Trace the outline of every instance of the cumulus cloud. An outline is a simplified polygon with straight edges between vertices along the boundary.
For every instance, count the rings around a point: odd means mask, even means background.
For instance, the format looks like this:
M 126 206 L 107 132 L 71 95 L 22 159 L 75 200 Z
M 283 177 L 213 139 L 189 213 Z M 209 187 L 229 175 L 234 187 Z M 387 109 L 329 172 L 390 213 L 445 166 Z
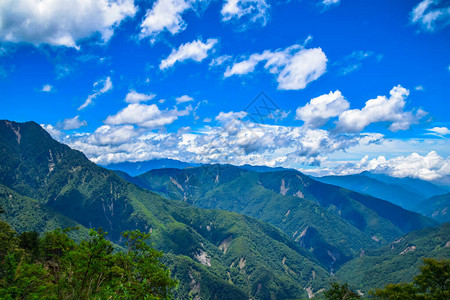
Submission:
M 126 95 L 125 102 L 130 103 L 138 103 L 147 101 L 152 99 L 157 95 L 153 94 L 145 94 L 139 93 L 133 90 L 132 90 Z
M 87 141 L 95 145 L 115 145 L 130 142 L 132 138 L 137 137 L 138 133 L 134 128 L 134 126 L 130 125 L 115 126 L 103 125 L 95 130 L 95 132 L 87 138 Z
M 52 0 L 5 0 L 0 2 L 0 40 L 15 43 L 24 42 L 33 44 L 37 46 L 41 44 L 47 44 L 55 46 L 77 47 L 77 42 L 98 32 L 104 42 L 108 41 L 114 33 L 114 30 L 125 18 L 134 16 L 137 10 L 133 0 L 62 0 L 56 1 Z
M 317 128 L 322 126 L 326 124 L 330 118 L 338 116 L 349 108 L 350 106 L 349 102 L 343 97 L 340 91 L 335 91 L 328 94 L 323 95 L 313 99 L 303 107 L 299 107 L 296 111 L 296 119 L 304 121 L 305 125 L 313 128 Z
M 336 127 L 338 131 L 353 132 L 359 132 L 372 123 L 381 122 L 391 122 L 389 129 L 392 131 L 406 130 L 413 124 L 417 123 L 419 119 L 426 115 L 426 112 L 420 109 L 416 112 L 408 111 L 403 111 L 406 103 L 405 100 L 409 94 L 408 90 L 399 85 L 390 90 L 390 98 L 383 96 L 379 96 L 375 99 L 368 100 L 363 108 L 344 111 L 339 117 Z
M 446 27 L 450 24 L 450 5 L 448 1 L 434 0 L 424 0 L 414 7 L 411 13 L 411 22 L 420 26 L 422 30 L 432 32 L 438 29 Z
M 174 35 L 186 29 L 187 25 L 183 19 L 182 14 L 191 9 L 196 10 L 196 6 L 205 5 L 209 5 L 209 0 L 157 0 L 153 5 L 151 9 L 147 10 L 145 17 L 140 26 L 141 30 L 140 34 L 140 38 L 152 37 L 154 41 L 156 36 L 162 32 L 167 31 Z
M 450 134 L 450 130 L 446 127 L 434 127 L 426 130 L 430 132 L 430 134 L 441 136 L 449 135 Z
M 222 123 L 228 123 L 231 121 L 236 120 L 240 121 L 241 120 L 246 116 L 247 116 L 247 112 L 244 111 L 236 112 L 231 111 L 226 113 L 224 112 L 220 112 L 214 119 Z
M 112 89 L 113 87 L 110 77 L 106 78 L 98 81 L 93 84 L 94 90 L 94 92 L 90 95 L 88 97 L 84 103 L 78 108 L 78 110 L 82 110 L 92 103 L 93 99 L 94 99 L 100 95 L 105 93 Z
M 256 66 L 261 62 L 265 62 L 264 67 L 269 73 L 277 75 L 278 89 L 283 90 L 295 90 L 304 89 L 307 84 L 317 79 L 326 72 L 327 57 L 321 48 L 306 49 L 300 45 L 294 45 L 285 49 L 279 49 L 275 51 L 267 50 L 260 54 L 258 53 L 253 54 L 247 59 L 235 63 L 227 68 L 223 77 L 229 77 L 235 75 L 242 75 L 250 73 L 254 71 Z
M 56 127 L 65 130 L 72 130 L 77 129 L 84 126 L 87 126 L 87 123 L 84 119 L 83 121 L 79 119 L 79 115 L 75 116 L 76 117 L 66 119 L 57 125 Z
M 439 155 L 435 151 L 431 151 L 426 155 L 420 155 L 416 153 L 406 156 L 398 156 L 388 160 L 384 155 L 370 160 L 368 156 L 365 156 L 359 163 L 352 165 L 346 165 L 339 173 L 342 175 L 359 173 L 363 171 L 368 171 L 385 174 L 395 177 L 411 177 L 429 181 L 438 179 L 444 176 L 450 175 L 450 157 L 445 158 Z
M 178 104 L 188 102 L 194 101 L 195 100 L 191 97 L 187 95 L 184 95 L 176 98 L 176 103 Z
M 197 62 L 200 62 L 208 56 L 208 52 L 213 48 L 218 41 L 217 39 L 208 39 L 205 44 L 201 40 L 197 40 L 189 43 L 183 44 L 177 49 L 173 49 L 170 55 L 165 59 L 160 62 L 159 68 L 162 70 L 172 67 L 175 63 L 180 62 L 187 60 L 193 60 Z
M 189 106 L 183 110 L 179 110 L 175 108 L 171 110 L 160 110 L 156 104 L 146 105 L 145 104 L 133 103 L 124 108 L 115 115 L 108 116 L 105 123 L 109 125 L 115 125 L 132 124 L 148 128 L 155 128 L 164 126 L 172 123 L 180 117 L 188 115 L 191 111 L 193 107 Z
M 51 92 L 53 90 L 53 86 L 48 84 L 45 84 L 41 89 L 42 92 Z
M 141 30 L 140 37 L 143 38 L 148 36 L 155 35 L 165 30 L 169 31 L 173 35 L 185 29 L 186 25 L 181 16 L 182 13 L 190 7 L 189 1 L 179 0 L 159 0 L 154 3 L 152 9 L 147 11 L 145 18 L 141 24 Z
M 182 128 L 178 132 L 150 131 L 154 126 L 144 128 L 145 123 L 177 113 L 173 111 L 165 111 L 153 110 L 148 106 L 143 109 L 133 109 L 138 114 L 131 114 L 130 108 L 119 113 L 120 117 L 109 118 L 106 125 L 101 127 L 91 134 L 80 136 L 73 135 L 64 141 L 71 146 L 82 151 L 95 162 L 104 164 L 123 161 L 139 161 L 149 159 L 166 157 L 188 161 L 206 163 L 257 164 L 261 165 L 290 167 L 294 164 L 318 164 L 323 161 L 328 153 L 345 150 L 356 145 L 374 143 L 384 138 L 379 134 L 363 134 L 337 135 L 325 130 L 302 127 L 267 125 L 254 123 L 245 119 L 247 113 L 242 111 L 234 112 L 221 112 L 214 119 L 220 124 L 213 126 L 207 125 L 203 128 L 193 131 L 188 128 Z M 140 104 L 130 104 L 131 108 L 135 106 Z M 137 129 L 131 125 L 142 126 Z
M 256 23 L 260 23 L 264 26 L 266 25 L 268 18 L 268 12 L 270 5 L 264 0 L 225 0 L 224 4 L 221 11 L 223 21 L 239 20 L 241 28 L 246 28 L 242 25 L 243 19 L 245 23 L 246 22 Z

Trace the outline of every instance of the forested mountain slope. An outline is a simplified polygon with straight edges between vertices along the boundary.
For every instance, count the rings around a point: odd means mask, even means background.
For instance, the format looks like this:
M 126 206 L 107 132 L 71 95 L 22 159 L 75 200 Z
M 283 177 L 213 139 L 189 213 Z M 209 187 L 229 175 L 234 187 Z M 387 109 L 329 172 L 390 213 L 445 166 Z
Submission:
M 203 208 L 217 208 L 242 213 L 270 223 L 281 229 L 300 245 L 309 250 L 319 261 L 330 267 L 335 267 L 349 259 L 363 249 L 372 248 L 391 241 L 406 232 L 438 224 L 430 219 L 401 208 L 386 201 L 363 195 L 338 187 L 320 183 L 297 171 L 254 172 L 228 165 L 205 165 L 195 168 L 153 170 L 133 178 L 135 183 L 173 199 L 178 199 Z
M 19 123 L 0 120 L 0 183 L 2 187 L 2 204 L 14 200 L 11 205 L 5 205 L 6 219 L 12 218 L 12 214 L 35 214 L 36 223 L 20 222 L 12 226 L 18 230 L 36 230 L 43 231 L 53 226 L 70 226 L 79 224 L 85 227 L 100 227 L 109 232 L 108 237 L 117 244 L 121 244 L 120 232 L 127 230 L 151 231 L 154 246 L 167 252 L 165 259 L 181 283 L 176 293 L 179 298 L 193 297 L 227 299 L 268 299 L 301 298 L 307 296 L 306 288 L 314 293 L 327 285 L 329 274 L 309 253 L 291 241 L 288 236 L 273 227 L 255 219 L 229 212 L 196 208 L 186 203 L 169 200 L 125 181 L 113 172 L 100 167 L 89 161 L 83 154 L 55 141 L 35 122 Z M 32 207 L 41 207 L 34 212 Z
M 412 232 L 399 238 L 395 241 L 379 249 L 375 250 L 364 251 L 359 257 L 352 260 L 343 265 L 336 275 L 342 282 L 347 282 L 355 288 L 365 292 L 375 288 L 380 288 L 389 283 L 412 282 L 412 277 L 418 273 L 418 266 L 423 264 L 422 258 L 450 259 L 450 223 L 446 223 L 437 228 L 428 228 Z

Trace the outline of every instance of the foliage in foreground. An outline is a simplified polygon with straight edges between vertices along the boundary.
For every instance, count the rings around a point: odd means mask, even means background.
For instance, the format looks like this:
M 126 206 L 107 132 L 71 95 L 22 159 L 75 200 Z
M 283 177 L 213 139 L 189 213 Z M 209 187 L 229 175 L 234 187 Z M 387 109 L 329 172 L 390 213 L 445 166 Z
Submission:
M 413 282 L 409 283 L 388 284 L 382 289 L 376 289 L 368 293 L 376 299 L 396 300 L 411 299 L 437 300 L 450 299 L 450 259 L 438 260 L 430 258 L 423 258 L 424 263 L 420 268 L 420 273 L 414 277 Z M 347 283 L 341 284 L 334 282 L 328 290 L 324 292 L 325 298 L 329 300 L 343 300 L 357 299 L 362 298 L 352 290 Z
M 146 243 L 150 235 L 135 231 L 128 231 L 121 234 L 125 240 L 126 251 L 116 253 L 110 241 L 105 239 L 105 232 L 91 230 L 88 240 L 77 243 L 66 235 L 69 230 L 57 229 L 47 233 L 41 239 L 36 232 L 27 232 L 17 235 L 6 222 L 0 221 L 0 288 L 0 299 L 35 299 L 39 298 L 52 299 L 165 299 L 171 298 L 171 291 L 178 283 L 170 277 L 170 271 L 160 261 L 162 253 L 154 249 Z
M 386 285 L 384 289 L 377 289 L 371 292 L 370 293 L 379 299 L 388 299 L 392 300 L 401 299 L 450 299 L 450 259 L 445 259 L 441 261 L 429 258 L 424 258 L 424 264 L 421 268 L 421 273 L 414 277 L 413 282 L 409 283 L 390 284 Z
M 361 297 L 351 289 L 347 283 L 341 284 L 337 282 L 333 282 L 328 290 L 324 292 L 325 299 L 334 300 L 351 300 L 358 299 Z

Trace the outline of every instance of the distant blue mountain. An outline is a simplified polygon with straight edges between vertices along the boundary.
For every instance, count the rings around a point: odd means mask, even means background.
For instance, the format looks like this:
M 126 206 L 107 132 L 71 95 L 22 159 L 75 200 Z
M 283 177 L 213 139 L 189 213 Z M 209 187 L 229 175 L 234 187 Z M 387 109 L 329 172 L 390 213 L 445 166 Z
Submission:
M 259 166 L 254 166 L 252 165 L 246 164 L 238 167 L 240 168 L 248 171 L 259 172 L 272 172 L 281 171 L 292 170 L 296 171 L 293 169 L 285 168 L 281 167 L 277 167 Z
M 364 172 L 360 174 L 383 182 L 396 185 L 401 186 L 417 194 L 422 195 L 426 198 L 429 198 L 437 195 L 441 195 L 450 192 L 450 187 L 440 186 L 427 181 L 414 178 L 406 177 L 402 178 L 387 176 L 389 175 L 370 173 L 372 172 Z
M 185 168 L 199 166 L 199 164 L 194 164 L 180 161 L 172 159 L 153 159 L 155 160 L 150 160 L 139 162 L 127 162 L 117 163 L 106 165 L 101 165 L 101 166 L 111 170 L 115 170 L 124 172 L 134 177 L 154 169 L 170 168 L 183 169 Z
M 418 179 L 408 178 L 396 178 L 381 174 L 375 174 L 368 172 L 364 172 L 360 174 L 341 176 L 327 176 L 314 178 L 321 182 L 339 186 L 344 188 L 382 199 L 410 210 L 416 211 L 416 206 L 421 202 L 433 196 L 440 195 L 447 193 L 448 189 L 433 184 L 429 182 Z

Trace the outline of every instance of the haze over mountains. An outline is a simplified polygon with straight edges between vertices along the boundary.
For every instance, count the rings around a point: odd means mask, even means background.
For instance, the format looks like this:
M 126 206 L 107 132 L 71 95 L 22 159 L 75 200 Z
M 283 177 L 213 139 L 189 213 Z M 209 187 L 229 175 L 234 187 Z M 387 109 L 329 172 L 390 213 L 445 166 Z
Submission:
M 75 238 L 82 239 L 86 234 L 87 228 L 102 228 L 109 232 L 108 239 L 121 246 L 120 231 L 135 229 L 152 232 L 152 241 L 155 247 L 165 252 L 164 260 L 181 284 L 174 294 L 181 299 L 198 296 L 202 299 L 271 299 L 278 299 L 311 297 L 325 288 L 335 273 L 341 281 L 353 278 L 348 272 L 338 271 L 366 264 L 363 270 L 369 270 L 376 265 L 353 259 L 402 238 L 403 234 L 439 224 L 432 219 L 404 209 L 389 202 L 317 181 L 297 171 L 290 170 L 254 171 L 229 165 L 206 165 L 181 169 L 156 169 L 135 177 L 119 172 L 127 181 L 111 171 L 95 165 L 80 152 L 56 141 L 40 126 L 34 122 L 20 123 L 0 120 L 0 204 L 5 210 L 4 218 L 19 232 L 34 230 L 41 232 L 61 227 L 81 227 Z M 420 232 L 421 240 L 408 255 L 417 263 L 423 253 L 422 243 L 439 256 L 448 257 L 449 226 L 445 225 L 439 229 Z M 395 281 L 410 280 L 409 264 L 399 269 Z M 399 250 L 412 249 L 410 244 L 399 244 Z M 359 284 L 364 293 L 371 287 Z M 439 232 L 440 239 L 426 232 Z M 381 277 L 376 284 L 387 283 Z

